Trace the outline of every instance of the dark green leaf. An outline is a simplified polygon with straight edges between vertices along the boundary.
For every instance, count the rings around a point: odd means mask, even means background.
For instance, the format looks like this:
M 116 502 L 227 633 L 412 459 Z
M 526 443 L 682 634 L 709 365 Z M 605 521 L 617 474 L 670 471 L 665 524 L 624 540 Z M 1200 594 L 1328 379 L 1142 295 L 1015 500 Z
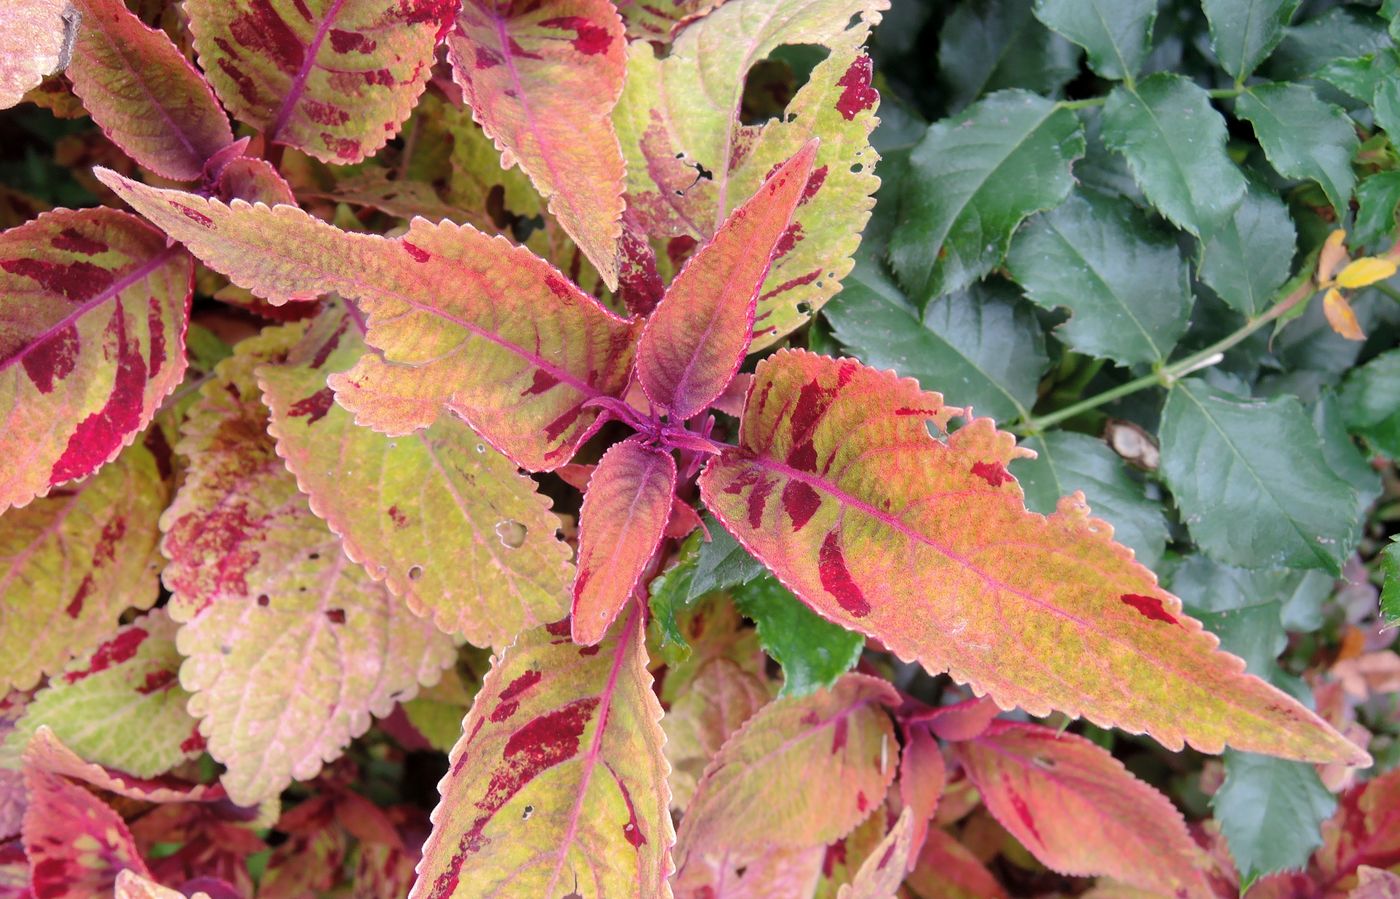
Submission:
M 1022 444 L 1038 453 L 1036 459 L 1014 459 L 1010 469 L 1023 488 L 1027 509 L 1044 514 L 1053 513 L 1060 498 L 1076 490 L 1083 491 L 1094 516 L 1101 518 L 1113 526 L 1115 540 L 1131 548 L 1144 565 L 1154 568 L 1161 559 L 1167 537 L 1167 527 L 1160 504 L 1147 498 L 1143 485 L 1129 476 L 1124 461 L 1100 440 L 1081 434 L 1064 431 L 1052 431 L 1044 435 L 1027 438 Z
M 1382 486 L 1380 475 L 1360 451 L 1348 430 L 1341 398 L 1331 390 L 1323 390 L 1312 408 L 1311 418 L 1319 434 L 1321 450 L 1328 466 L 1344 480 L 1348 482 L 1358 494 L 1357 515 L 1362 516 L 1381 492 Z
M 1358 210 L 1353 229 L 1349 236 L 1349 241 L 1354 248 L 1380 249 L 1389 244 L 1396 230 L 1397 222 L 1396 214 L 1400 209 L 1400 172 L 1389 171 L 1375 174 L 1362 181 L 1357 189 Z
M 1251 182 L 1243 200 L 1229 220 L 1202 244 L 1198 272 L 1200 279 L 1231 307 L 1249 317 L 1258 315 L 1271 305 L 1274 295 L 1288 278 L 1295 250 L 1296 234 L 1286 206 L 1275 194 Z
M 1384 22 L 1372 13 L 1353 6 L 1338 6 L 1301 24 L 1288 28 L 1283 39 L 1269 61 L 1268 74 L 1275 80 L 1300 80 L 1310 76 L 1337 60 L 1369 55 L 1386 47 L 1391 43 Z
M 929 302 L 922 319 L 887 276 L 870 263 L 861 262 L 845 281 L 842 291 L 821 312 L 832 324 L 837 339 L 855 356 L 873 367 L 894 370 L 903 376 L 914 377 L 928 389 L 940 391 L 954 404 L 971 405 L 980 413 L 1002 421 L 1025 417 L 1035 398 L 1038 381 L 1048 365 L 1042 332 L 1031 309 L 1019 299 L 1019 292 L 1003 281 L 989 281 Z
M 745 584 L 765 574 L 767 569 L 746 551 L 725 528 L 710 515 L 705 515 L 704 523 L 712 539 L 708 542 L 699 542 L 697 550 L 693 575 L 685 593 L 685 600 L 687 604 L 707 594 Z
M 1059 204 L 1072 188 L 1071 163 L 1085 152 L 1082 128 L 1073 112 L 1058 108 L 1053 102 L 1023 91 L 1006 91 L 987 97 L 957 116 L 934 123 L 911 155 L 910 168 L 900 203 L 900 227 L 891 235 L 890 258 L 894 271 L 916 301 L 964 288 L 1000 264 L 1014 230 L 1028 214 Z
M 948 105 L 952 111 L 960 110 L 982 95 L 1009 88 L 1022 88 L 1048 94 L 1054 94 L 1078 72 L 1079 51 L 1073 45 L 1047 29 L 1033 16 L 1031 0 L 984 0 L 982 2 L 960 5 L 947 16 L 939 33 L 939 60 L 941 81 L 949 88 Z
M 1400 536 L 1391 537 L 1391 543 L 1382 549 L 1380 556 L 1384 581 L 1380 599 L 1380 616 L 1385 628 L 1400 626 Z
M 1340 398 L 1342 414 L 1348 428 L 1366 438 L 1372 446 L 1392 459 L 1400 459 L 1400 350 L 1391 350 L 1373 359 L 1347 376 Z
M 1121 85 L 1111 93 L 1104 110 L 1103 137 L 1109 147 L 1123 154 L 1148 199 L 1169 219 L 1198 237 L 1212 233 L 1227 221 L 1242 199 L 1247 185 L 1242 174 L 1225 152 L 1226 125 L 1203 89 L 1181 76 L 1163 73 L 1144 78 L 1135 91 Z
M 1400 78 L 1391 77 L 1378 81 L 1372 103 L 1372 109 L 1376 123 L 1393 138 L 1400 136 Z
M 1115 80 L 1135 78 L 1151 48 L 1151 32 L 1158 8 L 1157 0 L 1037 0 L 1035 14 L 1046 26 L 1086 49 L 1090 67 L 1102 77 Z
M 1162 473 L 1173 492 L 1192 536 L 1206 553 L 1221 561 L 1250 568 L 1281 567 L 1322 568 L 1334 574 L 1359 541 L 1355 491 L 1328 468 L 1318 445 L 1318 435 L 1296 398 L 1284 396 L 1267 401 L 1239 401 L 1194 378 L 1173 385 L 1160 424 Z
M 1239 82 L 1243 82 L 1283 39 L 1286 27 L 1299 4 L 1299 0 L 1203 0 L 1202 4 L 1209 21 L 1213 48 L 1222 68 Z
M 1075 351 L 1128 364 L 1163 361 L 1186 328 L 1191 305 L 1188 264 L 1181 257 L 1174 236 L 1153 224 L 1130 202 L 1089 192 L 1078 192 L 1051 211 L 1034 216 L 1017 234 L 1007 257 L 1008 268 L 1032 301 L 1047 309 L 1066 307 L 1073 315 L 1055 334 Z
M 1374 53 L 1354 58 L 1335 60 L 1325 65 L 1316 72 L 1314 77 L 1334 87 L 1353 98 L 1368 105 L 1372 102 L 1378 85 L 1384 80 L 1395 78 L 1398 68 L 1395 52 L 1387 50 L 1381 50 Z
M 1148 205 L 1123 156 L 1110 150 L 1105 144 L 1102 137 L 1102 108 L 1088 108 L 1078 111 L 1085 128 L 1086 149 L 1083 158 L 1075 163 L 1074 175 L 1080 187 L 1094 190 L 1112 196 L 1120 196 L 1142 206 Z
M 846 630 L 819 617 L 769 574 L 734 590 L 735 605 L 744 615 L 755 621 L 760 645 L 783 669 L 784 681 L 779 697 L 801 696 L 830 685 L 859 661 L 864 642 L 863 636 Z
M 1336 800 L 1321 781 L 1313 765 L 1229 750 L 1224 754 L 1225 780 L 1211 802 L 1216 816 L 1244 883 L 1275 871 L 1303 869 L 1314 850 L 1322 844 L 1321 825 L 1335 812 Z
M 1250 88 L 1236 100 L 1235 114 L 1251 123 L 1268 160 L 1279 173 L 1289 178 L 1314 180 L 1322 187 L 1340 217 L 1346 214 L 1355 180 L 1351 162 L 1359 144 L 1352 122 L 1342 110 L 1319 99 L 1311 88 L 1296 84 L 1267 84 Z

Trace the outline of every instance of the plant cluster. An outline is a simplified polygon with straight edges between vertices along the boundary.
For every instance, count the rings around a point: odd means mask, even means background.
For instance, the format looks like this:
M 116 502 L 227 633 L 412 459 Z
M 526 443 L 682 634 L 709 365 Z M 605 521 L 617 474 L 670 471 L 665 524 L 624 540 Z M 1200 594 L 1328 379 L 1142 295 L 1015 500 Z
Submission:
M 1400 620 L 1400 548 L 1385 542 L 1400 490 L 1400 278 L 1400 1 L 1273 0 L 609 0 L 18 0 L 0 36 L 0 102 L 29 154 L 0 166 L 0 896 L 823 897 L 1387 897 L 1400 891 L 1400 662 L 1385 626 Z

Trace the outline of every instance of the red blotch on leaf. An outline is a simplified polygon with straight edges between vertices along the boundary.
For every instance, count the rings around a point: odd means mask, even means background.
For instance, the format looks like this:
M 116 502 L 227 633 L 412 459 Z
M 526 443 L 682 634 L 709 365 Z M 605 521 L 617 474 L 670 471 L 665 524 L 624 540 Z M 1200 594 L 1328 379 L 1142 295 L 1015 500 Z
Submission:
M 542 369 L 537 369 L 534 373 L 531 385 L 521 392 L 521 396 L 539 395 L 544 393 L 559 383 L 558 378 Z
M 91 574 L 86 574 L 80 583 L 72 599 L 65 609 L 65 613 L 72 619 L 77 619 L 81 613 L 86 598 L 91 592 L 93 585 L 93 579 Z
M 86 236 L 71 228 L 67 228 L 51 240 L 51 245 L 57 249 L 92 256 L 109 250 L 108 244 Z
M 1155 597 L 1129 593 L 1119 596 L 1120 601 L 1130 606 L 1149 619 L 1177 625 L 1177 619 L 1166 611 L 1161 600 Z
M 807 202 L 818 193 L 827 177 L 829 168 L 826 164 L 813 169 L 809 175 L 808 180 L 798 204 L 800 206 Z
M 368 55 L 376 49 L 377 43 L 356 32 L 352 32 L 334 28 L 329 31 L 329 38 L 334 51 L 341 54 L 347 54 L 351 52 L 357 52 Z
M 846 610 L 856 617 L 863 617 L 869 614 L 870 608 L 861 591 L 854 581 L 846 565 L 837 532 L 831 531 L 826 537 L 819 552 L 819 575 L 822 585 L 838 602 Z
M 113 282 L 114 278 L 111 271 L 86 262 L 59 263 L 27 258 L 0 261 L 0 267 L 9 273 L 31 278 L 46 290 L 60 295 L 73 302 L 82 302 L 108 288 Z
M 872 64 L 869 56 L 862 55 L 853 62 L 837 84 L 844 89 L 836 104 L 836 108 L 847 121 L 852 120 L 860 112 L 872 108 L 879 99 L 879 93 L 871 87 L 872 77 Z
M 291 405 L 288 409 L 288 416 L 293 418 L 302 417 L 307 417 L 307 425 L 313 424 L 325 416 L 334 402 L 334 393 L 329 387 L 325 387 L 313 394 Z
M 581 16 L 566 16 L 549 19 L 540 22 L 541 27 L 554 28 L 574 31 L 577 36 L 571 42 L 577 51 L 586 55 L 595 55 L 607 52 L 612 43 L 612 37 L 606 29 Z
M 1036 841 L 1043 843 L 1043 839 L 1040 837 L 1031 813 L 1023 798 L 1010 788 L 1009 784 L 1004 784 L 1005 794 L 1021 822 L 1027 829 Z
M 407 525 L 408 519 L 406 515 L 395 505 L 391 505 L 387 511 L 388 515 L 396 527 L 403 527 Z
M 846 747 L 848 732 L 848 722 L 845 717 L 841 717 L 835 723 L 832 743 L 831 754 L 836 754 L 842 751 Z
M 803 482 L 792 480 L 785 487 L 781 498 L 785 511 L 792 520 L 792 528 L 795 533 L 806 525 L 820 507 L 820 497 L 813 488 Z
M 43 338 L 31 347 L 21 359 L 24 370 L 38 391 L 43 394 L 51 393 L 56 383 L 69 375 L 76 366 L 80 343 L 76 324 L 70 323 Z
M 173 201 L 169 201 L 171 206 L 187 218 L 204 228 L 213 229 L 213 220 L 208 216 L 181 203 Z
M 997 487 L 1004 483 L 1010 482 L 1014 479 L 1007 471 L 1001 463 L 976 462 L 972 467 L 972 473 L 981 478 L 993 487 Z
M 147 631 L 138 627 L 132 627 L 99 646 L 94 652 L 88 667 L 82 670 L 70 672 L 64 675 L 64 680 L 71 684 L 128 660 L 133 657 L 148 635 Z
M 343 608 L 332 608 L 325 612 L 326 618 L 333 624 L 344 624 L 346 620 L 346 614 Z
M 190 736 L 180 743 L 180 749 L 184 752 L 193 752 L 202 751 L 205 747 L 207 743 L 196 727 L 192 731 Z
M 641 831 L 630 792 L 622 779 L 612 772 L 615 780 L 621 792 L 628 811 L 629 820 L 623 827 L 624 838 L 636 849 L 648 842 Z M 610 764 L 608 769 L 612 771 Z
M 268 0 L 252 0 L 247 12 L 235 18 L 229 26 L 232 36 L 244 48 L 253 50 L 266 57 L 288 75 L 295 77 L 302 66 L 306 47 Z M 235 53 L 236 58 L 245 54 Z
M 143 684 L 137 687 L 137 692 L 143 695 L 149 695 L 159 691 L 169 689 L 176 681 L 176 675 L 174 671 L 164 669 L 148 673 Z
M 138 428 L 143 407 L 143 395 L 147 380 L 146 364 L 135 341 L 127 341 L 125 315 L 119 309 L 113 319 L 117 339 L 115 376 L 110 395 L 102 409 L 90 415 L 79 423 L 50 473 L 50 486 L 89 474 L 106 461 L 128 436 Z

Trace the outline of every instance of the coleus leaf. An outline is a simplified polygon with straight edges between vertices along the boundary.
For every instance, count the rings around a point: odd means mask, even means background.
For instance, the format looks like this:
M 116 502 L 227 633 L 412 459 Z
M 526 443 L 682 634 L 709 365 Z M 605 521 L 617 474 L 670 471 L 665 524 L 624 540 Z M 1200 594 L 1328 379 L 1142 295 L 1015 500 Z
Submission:
M 30 90 L 38 86 L 46 76 L 63 68 L 78 19 L 69 12 L 69 0 L 19 0 L 8 12 L 6 26 L 0 33 L 0 109 L 7 109 L 19 103 Z
M 118 873 L 114 883 L 114 899 L 185 899 L 186 893 L 165 887 L 131 869 L 124 869 Z M 209 895 L 201 890 L 190 895 L 188 899 L 210 899 Z
M 225 106 L 240 120 L 261 130 L 266 141 L 291 145 L 323 161 L 343 164 L 357 162 L 376 153 L 400 128 L 424 88 L 432 66 L 437 40 L 446 27 L 454 4 L 440 0 L 191 0 L 185 8 L 201 66 Z
M 764 707 L 729 738 L 707 768 L 680 828 L 678 854 L 683 866 L 691 854 L 760 848 L 797 849 L 826 844 L 845 835 L 880 803 L 895 775 L 897 747 L 888 716 L 880 706 L 898 704 L 897 693 L 885 682 L 862 674 L 847 674 L 832 687 L 801 698 L 777 700 Z M 811 789 L 813 783 L 824 785 L 820 791 Z
M 1395 769 L 1370 781 L 1351 787 L 1340 798 L 1336 814 L 1322 827 L 1323 845 L 1314 856 L 1313 862 L 1326 881 L 1334 883 L 1357 869 L 1361 865 L 1392 867 L 1400 856 L 1400 769 Z
M 897 894 L 898 889 L 904 880 L 907 865 L 913 861 L 911 854 L 915 829 L 915 814 L 913 809 L 905 808 L 900 814 L 891 830 L 861 865 L 851 883 L 842 885 L 838 893 L 838 899 L 883 899 Z
M 731 532 L 809 606 L 830 620 L 879 640 L 897 655 L 972 684 L 1007 709 L 1017 705 L 1038 716 L 1055 709 L 1134 732 L 1147 732 L 1171 749 L 1189 743 L 1213 753 L 1230 746 L 1306 760 L 1364 763 L 1369 757 L 1292 699 L 1243 670 L 1241 659 L 1216 651 L 1217 643 L 1125 548 L 1114 544 L 1078 494 L 1063 499 L 1055 514 L 1045 518 L 1025 511 L 1020 490 L 1005 467 L 1017 454 L 1012 436 L 996 431 L 990 420 L 976 418 L 942 441 L 928 435 L 925 419 L 944 427 L 953 412 L 938 395 L 852 361 L 782 350 L 759 364 L 741 423 L 739 446 L 709 463 L 699 482 L 705 503 Z M 1027 659 L 1027 669 L 1009 669 L 1002 663 L 1009 653 Z
M 710 241 L 692 257 L 670 285 L 642 333 L 637 354 L 638 379 L 649 399 L 676 421 L 685 421 L 708 407 L 732 381 L 751 344 L 759 291 L 768 273 L 774 252 L 788 230 L 793 213 L 808 183 L 817 144 L 814 140 L 774 171 L 755 194 L 729 216 Z
M 609 0 L 543 0 L 537 3 L 500 5 L 492 0 L 463 0 L 447 42 L 455 79 L 461 84 L 479 122 L 502 151 L 503 169 L 518 163 L 549 202 L 549 208 L 599 272 L 609 289 L 618 286 L 618 241 L 622 232 L 624 162 L 610 115 L 622 91 L 626 68 L 625 30 L 617 9 Z
M 929 833 L 929 822 L 933 817 L 947 782 L 947 772 L 942 750 L 933 735 L 926 727 L 916 726 L 907 730 L 898 773 L 901 799 L 905 807 L 913 811 L 913 831 L 908 863 L 910 869 L 914 866 Z
M 56 673 L 74 657 L 88 652 L 109 636 L 120 615 L 129 608 L 148 609 L 159 597 L 157 566 L 158 519 L 169 495 L 155 458 L 143 445 L 135 445 L 93 477 L 72 489 L 58 490 L 22 509 L 9 510 L 0 529 L 0 690 L 33 687 L 43 675 Z
M 187 693 L 179 686 L 178 671 L 182 660 L 175 646 L 176 625 L 162 609 L 148 613 L 122 628 L 89 653 L 78 657 L 36 694 L 6 742 L 8 751 L 22 750 L 40 726 L 47 726 L 69 747 L 90 762 L 115 768 L 142 779 L 158 775 L 202 751 L 205 744 L 196 731 L 196 721 L 186 712 Z
M 388 715 L 396 701 L 411 697 L 420 683 L 432 683 L 455 656 L 451 640 L 405 608 L 342 552 L 338 538 L 312 512 L 275 450 L 253 372 L 259 364 L 282 359 L 303 336 L 304 322 L 270 330 L 240 343 L 234 355 L 219 364 L 190 413 L 177 451 L 190 460 L 185 482 L 162 520 L 166 585 L 173 595 L 167 609 L 182 626 L 176 643 L 187 660 L 179 673 L 212 755 L 227 767 L 222 781 L 233 801 L 249 805 L 278 793 L 294 778 L 308 779 L 370 725 L 370 714 Z
M 623 392 L 632 360 L 636 325 L 614 315 L 529 251 L 465 226 L 415 219 L 401 239 L 342 232 L 289 205 L 269 208 L 234 202 L 231 206 L 182 192 L 154 190 L 101 169 L 97 177 L 210 266 L 275 304 L 332 292 L 359 303 L 369 317 L 366 343 L 383 354 L 366 354 L 352 370 L 329 379 L 340 403 L 356 414 L 358 423 L 395 436 L 432 425 L 444 407 L 456 413 L 505 455 L 530 470 L 548 470 L 563 465 L 591 431 L 599 413 L 587 401 Z
M 954 749 L 993 816 L 1045 865 L 1064 874 L 1107 875 L 1137 887 L 1171 895 L 1196 895 L 1207 891 L 1195 864 L 1198 848 L 1189 835 L 1182 818 L 1166 797 L 1131 775 L 1110 753 L 1085 738 L 1036 725 L 997 721 L 976 739 L 954 744 Z
M 226 799 L 226 793 L 220 785 L 191 783 L 166 774 L 155 778 L 140 778 L 84 760 L 62 742 L 47 725 L 40 725 L 24 750 L 23 758 L 29 767 L 39 766 L 46 771 L 78 781 L 102 791 L 147 803 L 216 803 Z
M 309 498 L 311 508 L 340 537 L 345 552 L 419 614 L 428 616 L 445 632 L 463 634 L 473 645 L 504 647 L 521 631 L 561 617 L 568 612 L 564 597 L 570 580 L 569 548 L 556 536 L 560 524 L 534 483 L 457 419 L 447 418 L 396 439 L 355 425 L 349 412 L 334 402 L 326 375 L 352 366 L 367 350 L 354 316 L 338 305 L 321 313 L 284 362 L 264 364 L 256 371 L 279 452 Z
M 760 678 L 730 659 L 719 657 L 706 660 L 687 687 L 670 706 L 661 724 L 666 736 L 665 752 L 670 765 L 671 807 L 678 811 L 686 810 L 706 767 L 732 733 L 771 699 L 771 690 Z
M 83 16 L 72 61 L 67 70 L 73 89 L 104 133 L 138 164 L 163 177 L 188 181 L 199 178 L 208 159 L 233 141 L 227 118 L 206 81 L 163 31 L 149 28 L 119 0 L 73 0 Z
M 149 423 L 162 399 L 180 383 L 186 366 L 183 344 L 194 269 L 189 257 L 135 217 L 114 210 L 55 211 L 0 234 L 0 293 L 6 300 L 0 315 L 0 457 L 11 461 L 0 473 L 0 511 L 46 494 L 51 487 L 89 475 L 111 459 Z
M 819 886 L 826 846 L 815 846 L 802 849 L 765 849 L 740 852 L 727 851 L 700 856 L 694 853 L 672 881 L 676 899 L 766 899 L 770 897 L 812 897 Z
M 906 887 L 919 899 L 1004 899 L 1007 892 L 972 852 L 948 832 L 938 828 L 932 828 L 922 849 L 918 855 L 917 864 L 906 880 Z
M 450 755 L 451 769 L 440 785 L 442 799 L 433 814 L 434 832 L 425 844 L 412 899 L 451 897 L 463 890 L 553 897 L 583 889 L 601 896 L 668 897 L 673 837 L 659 707 L 646 666 L 640 609 L 634 605 L 621 625 L 598 647 L 579 647 L 571 642 L 565 622 L 523 633 L 492 668 L 464 723 L 465 734 Z
M 574 641 L 582 645 L 597 645 L 636 587 L 663 534 L 670 513 L 677 479 L 677 467 L 670 450 L 649 446 L 638 436 L 610 447 L 601 459 L 590 478 L 580 514 L 578 571 L 573 587 L 571 629 Z

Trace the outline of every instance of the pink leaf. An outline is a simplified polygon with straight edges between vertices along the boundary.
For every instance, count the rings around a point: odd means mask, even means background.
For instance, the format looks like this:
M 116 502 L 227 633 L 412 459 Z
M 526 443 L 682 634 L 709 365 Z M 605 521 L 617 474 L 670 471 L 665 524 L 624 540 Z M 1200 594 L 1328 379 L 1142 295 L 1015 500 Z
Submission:
M 941 747 L 925 727 L 915 726 L 909 729 L 901 758 L 899 773 L 899 783 L 901 799 L 905 807 L 913 811 L 911 844 L 908 855 L 909 866 L 912 867 L 926 839 L 929 823 L 936 810 L 946 783 L 947 775 Z
M 62 69 L 66 61 L 77 19 L 68 12 L 68 0 L 17 0 L 12 4 L 7 4 L 4 25 L 0 30 L 0 109 L 7 109 L 19 103 L 26 93 L 40 84 L 46 76 Z

